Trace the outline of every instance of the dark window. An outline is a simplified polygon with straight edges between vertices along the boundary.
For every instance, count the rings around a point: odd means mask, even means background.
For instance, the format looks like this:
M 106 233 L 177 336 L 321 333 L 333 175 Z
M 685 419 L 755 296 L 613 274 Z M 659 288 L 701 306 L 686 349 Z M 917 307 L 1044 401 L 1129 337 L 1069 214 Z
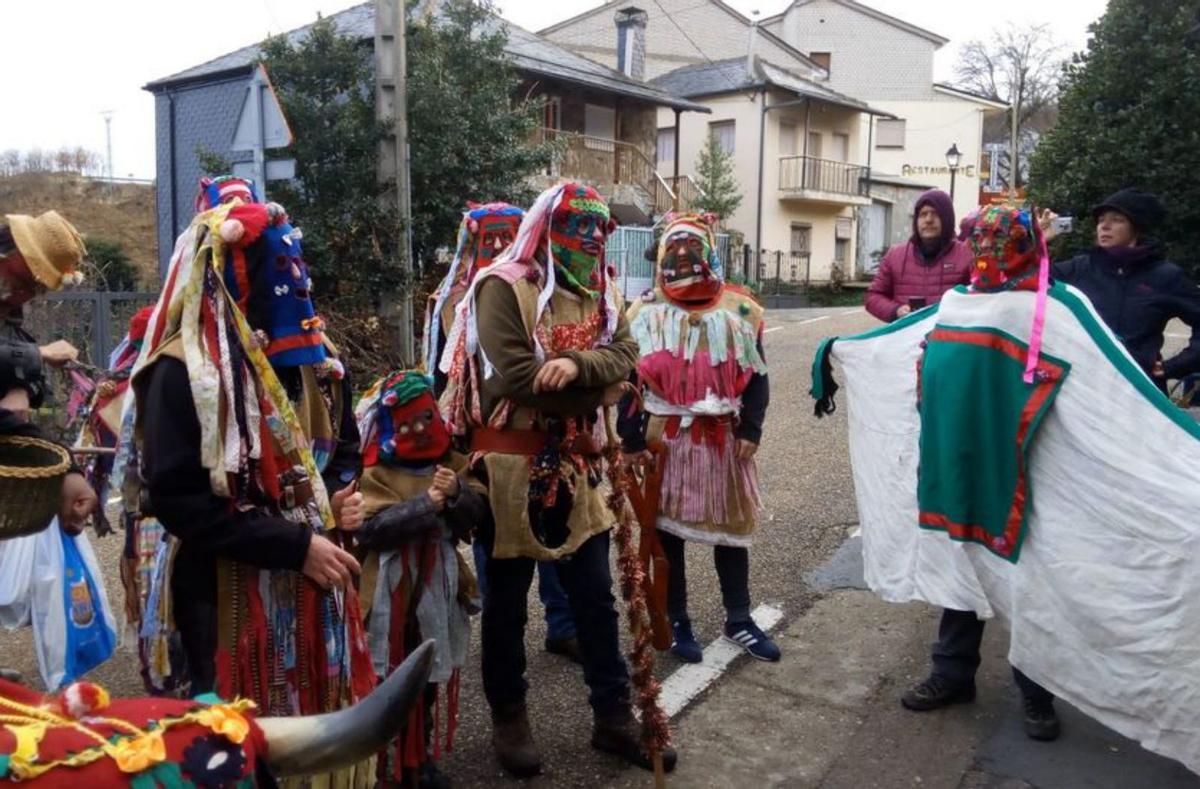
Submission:
M 831 52 L 809 52 L 809 59 L 827 71 L 830 71 L 831 65 Z

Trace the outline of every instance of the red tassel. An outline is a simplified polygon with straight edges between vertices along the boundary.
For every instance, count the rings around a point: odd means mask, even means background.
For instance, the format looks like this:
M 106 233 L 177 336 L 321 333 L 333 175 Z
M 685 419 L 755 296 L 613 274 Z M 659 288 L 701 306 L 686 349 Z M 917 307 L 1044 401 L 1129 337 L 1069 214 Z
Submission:
M 434 688 L 433 721 L 433 733 L 431 738 L 433 746 L 432 760 L 436 761 L 440 759 L 441 755 L 440 723 L 441 717 L 440 711 L 442 694 L 435 684 Z
M 238 694 L 252 698 L 263 709 L 269 709 L 270 668 L 267 649 L 269 634 L 265 611 L 258 587 L 258 572 L 251 571 L 246 573 L 245 583 L 247 614 L 246 626 L 240 635 L 238 647 L 240 670 Z M 257 661 L 257 673 L 254 669 Z

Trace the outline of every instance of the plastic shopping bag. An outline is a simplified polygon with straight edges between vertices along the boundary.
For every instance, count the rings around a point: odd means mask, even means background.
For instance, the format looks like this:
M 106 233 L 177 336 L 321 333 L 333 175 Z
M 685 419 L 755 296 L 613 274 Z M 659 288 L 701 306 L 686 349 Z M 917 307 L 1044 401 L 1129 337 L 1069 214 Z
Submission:
M 14 629 L 28 625 L 30 621 L 30 610 L 32 569 L 38 534 L 33 534 L 6 540 L 0 540 L 0 626 L 9 629 Z
M 108 603 L 101 574 L 86 533 L 71 537 L 63 531 L 55 520 L 48 529 L 39 534 L 33 563 L 32 598 L 32 618 L 35 648 L 43 681 L 48 690 L 57 690 L 104 662 L 113 654 L 116 642 L 112 613 Z

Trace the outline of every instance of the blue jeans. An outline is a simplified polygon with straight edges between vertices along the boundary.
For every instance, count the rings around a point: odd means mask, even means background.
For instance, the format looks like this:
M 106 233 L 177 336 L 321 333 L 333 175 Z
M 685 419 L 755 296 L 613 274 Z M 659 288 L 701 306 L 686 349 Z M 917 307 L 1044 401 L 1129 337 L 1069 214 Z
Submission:
M 544 608 L 544 617 L 547 628 L 547 640 L 564 640 L 576 637 L 577 631 L 567 595 L 559 579 L 555 563 L 548 561 L 537 562 L 539 596 Z M 481 539 L 476 539 L 473 543 L 474 560 L 481 598 L 487 596 L 487 578 L 486 569 L 488 556 Z

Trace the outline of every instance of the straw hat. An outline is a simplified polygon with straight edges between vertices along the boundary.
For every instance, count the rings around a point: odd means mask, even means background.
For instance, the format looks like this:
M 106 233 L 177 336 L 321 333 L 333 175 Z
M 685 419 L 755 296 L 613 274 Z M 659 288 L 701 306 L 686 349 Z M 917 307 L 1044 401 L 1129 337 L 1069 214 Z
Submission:
M 75 279 L 76 270 L 86 253 L 84 242 L 77 230 L 68 221 L 55 211 L 48 211 L 37 217 L 15 214 L 6 215 L 6 220 L 16 245 L 33 275 L 40 283 L 53 290 L 60 289 L 66 277 L 69 283 Z

